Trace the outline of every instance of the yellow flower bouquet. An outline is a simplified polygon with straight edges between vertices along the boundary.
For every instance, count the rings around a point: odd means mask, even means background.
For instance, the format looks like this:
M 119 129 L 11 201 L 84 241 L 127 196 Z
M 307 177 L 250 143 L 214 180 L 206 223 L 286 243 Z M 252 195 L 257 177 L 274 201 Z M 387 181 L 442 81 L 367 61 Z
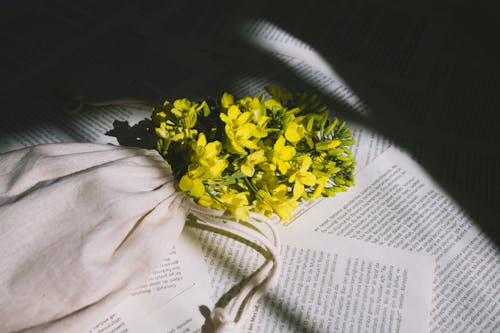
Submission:
M 228 212 L 237 220 L 248 221 L 250 211 L 271 217 L 274 213 L 283 221 L 290 219 L 298 201 L 323 196 L 332 196 L 352 185 L 355 162 L 350 146 L 354 144 L 352 134 L 346 126 L 336 118 L 329 119 L 329 108 L 319 100 L 318 96 L 303 93 L 293 94 L 279 87 L 272 86 L 264 88 L 270 97 L 264 95 L 248 96 L 238 100 L 226 92 L 219 100 L 209 99 L 197 102 L 185 98 L 176 100 L 172 103 L 167 101 L 160 107 L 153 107 L 150 119 L 138 123 L 157 136 L 156 148 L 171 166 L 180 188 L 202 206 Z
M 195 218 L 187 221 L 188 226 L 211 231 L 233 238 L 258 250 L 265 257 L 265 261 L 243 284 L 224 307 L 216 307 L 211 314 L 214 332 L 233 332 L 246 318 L 256 299 L 277 282 L 281 265 L 279 252 L 281 247 L 279 233 L 272 218 L 276 216 L 282 221 L 289 221 L 300 200 L 309 200 L 323 196 L 332 196 L 354 185 L 355 161 L 350 147 L 355 143 L 345 123 L 332 116 L 328 106 L 321 102 L 318 96 L 301 93 L 294 94 L 282 88 L 270 86 L 260 95 L 235 99 L 233 95 L 225 93 L 218 99 L 195 101 L 185 98 L 166 102 L 161 106 L 152 108 L 150 119 L 145 119 L 134 126 L 133 131 L 148 134 L 138 140 L 147 147 L 152 144 L 170 167 L 179 189 L 193 200 L 184 200 L 186 212 Z M 115 135 L 118 131 L 110 131 L 108 135 Z

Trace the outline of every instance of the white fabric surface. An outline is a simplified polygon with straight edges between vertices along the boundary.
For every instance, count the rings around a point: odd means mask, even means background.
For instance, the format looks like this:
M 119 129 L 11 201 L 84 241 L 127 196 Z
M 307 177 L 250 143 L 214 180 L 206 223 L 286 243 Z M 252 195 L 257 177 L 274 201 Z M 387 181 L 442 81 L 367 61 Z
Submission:
M 170 250 L 183 228 L 186 212 L 181 206 L 183 196 L 175 190 L 173 177 L 166 163 L 157 152 L 141 149 L 92 144 L 55 144 L 36 146 L 0 155 L 0 332 L 81 332 L 93 320 L 98 319 L 124 298 Z

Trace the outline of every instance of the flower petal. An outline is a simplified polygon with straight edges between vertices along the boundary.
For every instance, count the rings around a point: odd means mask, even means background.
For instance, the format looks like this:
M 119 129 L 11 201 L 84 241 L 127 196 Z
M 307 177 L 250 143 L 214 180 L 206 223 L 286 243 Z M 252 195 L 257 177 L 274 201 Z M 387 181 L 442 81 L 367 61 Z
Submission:
M 221 105 L 224 109 L 228 109 L 230 106 L 234 104 L 234 98 L 232 95 L 225 92 L 222 97 L 221 100 Z
M 301 173 L 300 182 L 303 184 L 308 186 L 312 186 L 316 184 L 316 177 L 313 173 L 309 172 L 303 172 L 305 173 Z
M 294 183 L 293 194 L 293 199 L 296 200 L 301 197 L 304 192 L 304 186 L 301 182 L 297 181 Z
M 286 161 L 290 160 L 295 156 L 296 152 L 295 148 L 294 148 L 290 146 L 284 146 L 279 153 L 279 158 L 284 161 Z

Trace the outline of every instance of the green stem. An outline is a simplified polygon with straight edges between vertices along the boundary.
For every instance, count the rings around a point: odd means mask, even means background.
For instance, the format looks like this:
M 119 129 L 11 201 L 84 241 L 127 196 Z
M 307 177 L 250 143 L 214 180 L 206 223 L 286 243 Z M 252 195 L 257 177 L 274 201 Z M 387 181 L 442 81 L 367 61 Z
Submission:
M 243 178 L 245 182 L 249 188 L 253 193 L 255 195 L 257 194 L 258 190 L 255 186 L 249 179 L 248 177 L 243 177 Z

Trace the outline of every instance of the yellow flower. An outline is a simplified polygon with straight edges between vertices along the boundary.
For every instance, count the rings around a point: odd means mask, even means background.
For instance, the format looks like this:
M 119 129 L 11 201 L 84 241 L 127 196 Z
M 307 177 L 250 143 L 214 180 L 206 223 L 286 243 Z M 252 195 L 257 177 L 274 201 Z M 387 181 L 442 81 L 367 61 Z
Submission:
M 230 192 L 228 193 L 224 193 L 220 195 L 217 199 L 223 207 L 233 215 L 238 220 L 245 221 L 249 219 L 249 210 L 250 208 L 248 200 L 248 192 Z
M 302 158 L 302 162 L 299 170 L 293 173 L 289 178 L 289 183 L 294 183 L 293 192 L 293 198 L 296 200 L 302 196 L 305 190 L 304 185 L 311 186 L 315 185 L 316 181 L 316 177 L 313 173 L 308 171 L 308 170 L 312 163 L 312 161 L 310 157 L 305 154 Z
M 314 143 L 313 138 L 317 138 L 318 137 L 318 133 L 309 129 L 308 130 L 308 125 L 310 125 L 312 120 L 314 120 L 314 116 L 310 114 L 306 114 L 306 115 L 295 117 L 294 121 L 297 125 L 296 131 L 299 132 L 296 134 L 300 135 L 301 139 L 305 139 L 306 142 L 309 148 L 314 148 Z M 290 125 L 292 126 L 291 130 L 294 131 L 295 129 L 295 125 Z M 293 135 L 293 132 L 291 132 L 291 135 Z
M 199 132 L 195 129 L 191 129 L 180 126 L 176 126 L 174 123 L 168 120 L 160 123 L 160 127 L 155 127 L 155 132 L 157 136 L 167 140 L 167 141 L 171 141 L 175 142 L 190 139 L 194 137 Z
M 328 181 L 328 177 L 321 177 L 323 178 L 319 178 L 317 182 L 317 186 L 314 191 L 312 197 L 315 198 L 319 197 L 324 191 L 326 185 Z
M 267 109 L 272 110 L 274 108 L 279 110 L 284 108 L 283 107 L 280 102 L 274 99 L 270 99 L 264 102 L 264 103 Z
M 191 101 L 186 98 L 182 98 L 184 99 L 178 99 L 174 101 L 174 108 L 178 109 L 181 112 L 189 111 L 191 107 Z
M 223 210 L 223 208 L 217 205 L 217 203 L 208 193 L 204 193 L 203 195 L 198 198 L 196 202 L 200 205 L 205 207 L 219 209 L 219 210 Z
M 198 198 L 206 194 L 205 189 L 205 188 L 202 181 L 198 179 L 194 179 L 189 177 L 188 175 L 184 175 L 181 179 L 179 183 L 179 186 L 181 190 L 185 192 L 189 192 L 193 196 Z
M 151 117 L 154 123 L 160 123 L 166 121 L 167 117 L 167 114 L 161 109 L 153 108 L 151 112 Z M 164 102 L 167 103 L 168 103 L 168 101 Z
M 240 107 L 246 111 L 250 112 L 255 116 L 262 113 L 261 102 L 261 100 L 257 97 L 252 97 L 248 96 L 246 97 L 241 99 L 237 102 Z
M 256 199 L 254 202 L 256 211 L 265 215 L 271 217 L 273 212 L 279 216 L 281 220 L 285 221 L 291 218 L 293 211 L 297 208 L 297 201 L 286 197 L 287 190 L 284 192 L 278 192 L 274 195 L 272 195 L 268 192 L 263 190 L 259 190 L 256 195 Z
M 297 201 L 290 197 L 288 186 L 280 182 L 279 178 L 276 176 L 275 172 L 268 172 L 263 174 L 261 173 L 255 176 L 256 184 L 259 189 L 256 195 L 256 199 L 254 202 L 256 212 L 259 212 L 267 216 L 271 217 L 273 212 L 277 214 L 282 220 L 288 220 L 297 206 Z
M 215 158 L 222 148 L 221 142 L 217 141 L 207 143 L 206 137 L 204 133 L 200 133 L 197 140 L 195 145 L 192 146 L 194 154 L 192 160 L 197 161 L 201 163 L 205 160 L 207 160 Z
M 295 156 L 296 152 L 295 148 L 291 146 L 285 146 L 285 138 L 282 136 L 280 136 L 273 146 L 273 150 L 271 158 L 271 162 L 275 165 L 282 174 L 286 174 L 290 166 L 289 161 Z
M 240 168 L 243 174 L 248 177 L 252 177 L 254 175 L 255 171 L 255 166 L 261 163 L 266 162 L 267 162 L 267 158 L 265 156 L 265 151 L 262 149 L 260 149 L 256 151 L 247 156 L 244 161 L 240 166 Z
M 252 115 L 252 120 L 255 125 L 256 123 L 256 132 L 253 136 L 261 138 L 267 136 L 267 132 L 266 128 L 268 123 L 270 119 L 266 114 L 265 105 L 261 101 L 262 95 L 258 97 L 252 97 L 248 96 L 238 101 L 238 104 L 244 112 L 250 112 Z
M 173 108 L 169 111 L 179 118 L 179 123 L 182 127 L 190 129 L 194 127 L 197 121 L 197 111 L 198 103 L 192 103 L 189 99 L 183 98 L 185 99 L 178 99 L 174 101 Z
M 222 108 L 227 109 L 232 105 L 234 104 L 234 98 L 232 95 L 225 92 L 222 97 L 221 100 L 221 104 Z
M 157 136 L 165 139 L 169 139 L 169 134 L 166 123 L 165 122 L 161 122 L 160 125 L 160 127 L 155 128 L 155 132 Z
M 197 135 L 198 131 L 195 127 L 197 120 L 197 112 L 203 108 L 205 113 L 211 111 L 206 103 L 194 103 L 185 98 L 175 100 L 173 104 L 167 101 L 164 102 L 163 108 L 152 108 L 151 115 L 154 125 L 155 123 L 155 134 L 166 141 L 166 147 L 169 147 L 170 142 L 186 141 L 187 140 L 193 138 Z
M 301 140 L 304 136 L 305 130 L 303 126 L 298 124 L 294 121 L 291 121 L 286 125 L 284 134 L 286 139 L 293 144 L 295 144 Z
M 267 131 L 259 129 L 256 125 L 250 122 L 252 116 L 252 112 L 241 112 L 237 105 L 231 105 L 226 114 L 222 113 L 220 114 L 220 118 L 225 124 L 225 132 L 228 139 L 228 149 L 232 152 L 240 154 L 247 154 L 245 148 L 256 150 L 259 148 L 258 143 L 259 139 L 267 135 Z
M 222 178 L 222 173 L 227 167 L 229 162 L 225 159 L 220 159 L 218 156 L 222 149 L 222 144 L 218 141 L 208 143 L 204 134 L 200 133 L 196 142 L 192 146 L 193 155 L 191 157 L 191 163 L 188 167 L 188 172 L 190 177 L 204 180 L 212 178 Z
M 327 175 L 322 175 L 320 176 L 316 173 L 315 173 L 313 169 L 313 173 L 315 174 L 316 178 L 316 187 L 313 192 L 312 195 L 313 198 L 319 197 L 323 192 L 324 189 L 328 182 L 329 178 Z

